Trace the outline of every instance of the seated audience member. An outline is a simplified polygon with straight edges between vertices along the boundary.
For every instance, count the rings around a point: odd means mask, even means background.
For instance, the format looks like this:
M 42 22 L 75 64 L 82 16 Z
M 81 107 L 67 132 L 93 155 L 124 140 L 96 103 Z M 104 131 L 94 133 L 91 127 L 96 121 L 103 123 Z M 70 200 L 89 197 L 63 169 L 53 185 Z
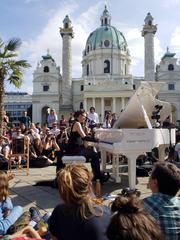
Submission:
M 159 227 L 157 225 L 155 219 L 145 212 L 144 210 L 141 206 L 139 198 L 134 194 L 130 195 L 132 196 L 120 196 L 115 199 L 111 206 L 111 209 L 114 214 L 112 217 L 106 233 L 109 240 L 160 240 L 164 239 Z
M 40 138 L 43 139 L 44 139 L 44 138 L 46 135 L 50 130 L 47 126 L 47 125 L 48 124 L 44 123 L 41 130 L 40 134 Z
M 26 127 L 24 123 L 20 123 L 19 127 L 20 127 L 22 135 L 23 134 L 27 134 L 28 129 Z
M 52 153 L 54 154 L 55 151 L 56 153 L 60 151 L 60 149 L 56 141 L 56 139 L 50 131 L 49 131 L 45 137 L 42 141 L 43 148 L 42 153 L 42 155 L 46 156 L 46 157 L 51 159 Z
M 92 200 L 92 175 L 88 169 L 83 165 L 68 165 L 63 169 L 59 172 L 57 182 L 58 180 L 58 187 L 60 195 L 64 202 L 58 205 L 54 210 L 50 218 L 49 223 L 49 228 L 53 239 L 61 239 L 68 240 L 72 239 L 85 240 L 106 240 L 107 238 L 105 235 L 106 229 L 109 223 L 110 215 L 111 214 L 109 208 L 102 205 L 96 205 Z
M 40 134 L 42 130 L 41 126 L 39 122 L 35 123 L 36 130 L 37 128 L 38 130 L 39 135 Z
M 159 224 L 165 236 L 165 240 L 175 240 L 180 239 L 180 198 L 176 196 L 180 187 L 180 171 L 174 164 L 166 162 L 160 162 L 155 165 L 150 176 L 148 185 L 152 192 L 151 196 L 144 199 L 143 203 L 145 210 L 155 218 Z
M 60 128 L 64 126 L 65 127 L 67 127 L 68 123 L 67 125 L 67 121 L 64 116 L 65 115 L 61 115 L 61 118 L 59 124 Z
M 69 137 L 68 138 L 67 128 L 65 127 L 61 127 L 60 132 L 57 136 L 56 139 L 57 143 L 59 146 L 62 152 L 66 151 Z
M 3 160 L 8 161 L 10 152 L 10 147 L 9 140 L 8 138 L 4 136 L 0 136 L 0 160 Z
M 179 141 L 176 143 L 175 148 L 175 159 L 178 161 L 180 161 L 180 138 Z
M 57 126 L 57 124 L 55 121 L 52 125 L 52 129 L 49 131 L 52 133 L 55 138 L 60 134 L 60 130 Z
M 105 118 L 105 120 L 103 124 L 103 128 L 111 128 L 111 124 L 112 116 L 110 112 L 107 112 Z
M 71 112 L 69 117 L 68 122 L 69 126 L 71 126 L 74 121 L 74 112 Z
M 6 111 L 4 111 L 3 114 L 3 122 L 5 126 L 9 123 L 9 118 L 6 113 Z
M 22 207 L 18 206 L 13 207 L 13 205 L 10 198 L 9 197 L 9 186 L 8 181 L 10 180 L 11 176 L 9 177 L 5 172 L 1 171 L 0 172 L 0 236 L 5 235 L 10 226 L 15 223 L 15 221 L 21 216 L 23 209 L 22 211 Z
M 5 239 L 13 239 L 26 240 L 35 239 L 33 240 L 38 239 L 42 239 L 38 232 L 31 226 L 27 226 L 17 232 L 11 235 L 9 235 L 5 236 Z

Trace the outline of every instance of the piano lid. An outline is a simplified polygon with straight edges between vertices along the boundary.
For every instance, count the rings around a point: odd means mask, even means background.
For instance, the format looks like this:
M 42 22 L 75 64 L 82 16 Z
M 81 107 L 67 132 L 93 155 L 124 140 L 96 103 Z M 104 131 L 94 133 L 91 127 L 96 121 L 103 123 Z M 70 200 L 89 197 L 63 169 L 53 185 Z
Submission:
M 152 117 L 153 113 L 155 113 L 158 109 L 154 106 L 162 106 L 162 108 L 159 112 L 160 117 L 159 121 L 162 122 L 171 114 L 171 104 L 167 102 L 161 101 L 155 98 L 159 91 L 161 87 L 164 83 L 160 82 L 148 82 L 142 81 L 141 84 L 135 93 L 131 98 L 129 102 L 124 110 L 120 115 L 120 116 L 115 123 L 113 128 L 150 128 L 155 125 L 155 121 Z

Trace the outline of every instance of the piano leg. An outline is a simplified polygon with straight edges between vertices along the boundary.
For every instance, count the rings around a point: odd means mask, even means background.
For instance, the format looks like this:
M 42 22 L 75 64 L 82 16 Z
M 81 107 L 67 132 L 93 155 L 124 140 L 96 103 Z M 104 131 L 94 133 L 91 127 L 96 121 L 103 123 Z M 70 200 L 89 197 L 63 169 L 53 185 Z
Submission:
M 165 148 L 166 150 L 167 145 L 161 145 L 158 147 L 159 161 L 164 161 L 166 157 Z
M 120 165 L 119 167 L 119 154 L 113 154 L 113 165 L 115 165 L 115 169 L 113 166 L 113 172 L 115 175 L 115 179 L 116 183 L 120 183 L 121 181 L 119 169 Z
M 103 150 L 101 150 L 101 156 L 102 170 L 104 172 L 106 172 L 106 154 L 107 152 Z
M 138 156 L 143 152 L 141 151 L 142 152 L 127 151 L 129 152 L 125 154 L 128 159 L 128 171 L 129 187 L 131 189 L 135 189 L 136 181 L 136 160 Z

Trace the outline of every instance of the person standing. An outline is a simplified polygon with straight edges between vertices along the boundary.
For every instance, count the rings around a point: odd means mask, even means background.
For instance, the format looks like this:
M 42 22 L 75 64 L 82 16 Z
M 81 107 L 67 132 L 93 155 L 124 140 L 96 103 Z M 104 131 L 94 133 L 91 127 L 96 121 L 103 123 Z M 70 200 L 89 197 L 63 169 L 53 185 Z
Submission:
M 23 115 L 20 119 L 20 123 L 23 123 L 25 125 L 26 129 L 28 129 L 31 122 L 31 120 L 29 116 L 27 116 L 27 111 L 25 111 L 24 110 Z
M 155 218 L 161 229 L 164 234 L 166 240 L 176 240 L 180 239 L 180 197 L 176 196 L 180 188 L 180 170 L 174 164 L 167 162 L 160 162 L 155 164 L 149 179 L 148 187 L 152 190 L 152 195 L 144 199 L 143 202 L 144 209 L 152 216 Z
M 50 110 L 50 114 L 49 114 L 47 119 L 48 127 L 48 128 L 52 129 L 53 125 L 53 123 L 58 122 L 58 118 L 56 113 L 55 110 L 56 109 L 52 109 Z
M 91 121 L 96 124 L 100 123 L 99 122 L 99 117 L 97 113 L 96 114 L 95 109 L 96 108 L 92 107 L 91 106 L 90 111 L 88 115 L 88 119 L 91 123 Z

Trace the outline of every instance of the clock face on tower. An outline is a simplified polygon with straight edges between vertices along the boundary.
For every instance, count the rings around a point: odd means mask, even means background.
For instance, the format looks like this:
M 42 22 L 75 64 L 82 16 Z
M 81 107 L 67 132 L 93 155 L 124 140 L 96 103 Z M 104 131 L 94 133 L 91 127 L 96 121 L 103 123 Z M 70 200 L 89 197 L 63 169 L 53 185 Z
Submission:
M 109 40 L 105 40 L 104 42 L 104 46 L 107 47 L 109 47 L 110 43 Z

